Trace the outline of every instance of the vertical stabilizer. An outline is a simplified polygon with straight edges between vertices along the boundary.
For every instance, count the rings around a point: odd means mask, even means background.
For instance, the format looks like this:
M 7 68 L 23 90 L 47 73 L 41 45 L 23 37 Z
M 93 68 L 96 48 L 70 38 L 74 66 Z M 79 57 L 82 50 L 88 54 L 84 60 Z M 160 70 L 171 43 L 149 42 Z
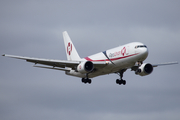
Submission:
M 66 54 L 67 56 L 67 60 L 70 60 L 73 61 L 71 60 L 78 61 L 81 59 L 78 54 L 75 47 L 74 46 L 66 30 L 65 32 L 64 30 L 63 35 L 64 41 Z

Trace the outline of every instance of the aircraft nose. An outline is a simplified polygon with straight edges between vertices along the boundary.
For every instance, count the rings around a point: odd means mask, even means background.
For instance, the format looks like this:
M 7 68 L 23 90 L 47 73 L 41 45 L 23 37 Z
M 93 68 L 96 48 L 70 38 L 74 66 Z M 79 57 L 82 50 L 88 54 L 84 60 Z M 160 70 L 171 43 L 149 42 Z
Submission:
M 141 50 L 143 56 L 145 57 L 143 58 L 147 58 L 148 54 L 148 48 L 144 48 Z

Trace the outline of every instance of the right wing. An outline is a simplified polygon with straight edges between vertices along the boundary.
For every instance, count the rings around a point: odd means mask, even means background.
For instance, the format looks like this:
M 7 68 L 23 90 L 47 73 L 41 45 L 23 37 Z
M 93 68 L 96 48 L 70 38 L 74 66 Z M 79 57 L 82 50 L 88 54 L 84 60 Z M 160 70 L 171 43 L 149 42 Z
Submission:
M 27 57 L 19 56 L 11 55 L 10 55 L 5 54 L 1 56 L 3 56 L 19 59 L 26 60 L 28 62 L 35 63 L 34 67 L 44 68 L 58 70 L 67 71 L 71 71 L 69 70 L 73 69 L 75 70 L 77 67 L 82 61 L 77 61 L 63 60 L 59 60 L 47 59 L 35 58 Z M 107 63 L 105 62 L 93 62 L 95 68 L 98 70 L 107 65 Z M 48 65 L 46 66 L 37 66 L 37 64 Z
M 45 68 L 59 70 L 68 71 L 70 70 L 69 68 L 75 68 L 78 64 L 79 66 L 80 61 L 69 61 L 61 60 L 45 59 L 36 58 L 26 57 L 21 56 L 9 55 L 5 54 L 1 56 L 5 56 L 18 59 L 26 60 L 28 62 L 36 63 L 35 64 L 34 68 L 35 67 Z M 51 66 L 53 67 L 38 66 L 36 66 L 36 64 L 39 64 Z M 54 68 L 57 67 L 59 68 Z M 68 67 L 70 67 L 68 68 L 66 68 Z

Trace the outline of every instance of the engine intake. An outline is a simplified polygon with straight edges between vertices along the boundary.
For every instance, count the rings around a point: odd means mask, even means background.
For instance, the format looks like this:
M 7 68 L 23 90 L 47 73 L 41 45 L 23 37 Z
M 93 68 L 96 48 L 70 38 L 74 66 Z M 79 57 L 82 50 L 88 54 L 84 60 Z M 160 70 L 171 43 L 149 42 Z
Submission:
M 94 66 L 92 62 L 90 61 L 84 61 L 80 63 L 77 67 L 77 71 L 81 73 L 86 73 L 91 72 L 94 68 Z
M 142 76 L 148 75 L 152 73 L 153 69 L 153 66 L 149 63 L 145 63 L 141 65 L 135 72 L 135 74 Z

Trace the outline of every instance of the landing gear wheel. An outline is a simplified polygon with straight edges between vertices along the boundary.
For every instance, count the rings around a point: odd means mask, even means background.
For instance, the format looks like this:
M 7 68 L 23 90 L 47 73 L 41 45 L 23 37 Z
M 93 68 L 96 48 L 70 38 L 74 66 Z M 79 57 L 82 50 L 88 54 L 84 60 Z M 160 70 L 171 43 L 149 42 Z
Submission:
M 126 81 L 125 80 L 121 80 L 117 79 L 116 82 L 117 84 L 122 85 L 120 84 L 126 85 Z
M 124 79 L 122 82 L 123 85 L 126 85 L 126 81 Z
M 82 83 L 85 83 L 86 82 L 85 78 L 82 78 Z
M 92 80 L 91 82 L 91 79 L 87 79 L 87 83 L 91 84 Z
M 123 84 L 123 80 L 120 80 L 119 83 L 119 85 Z
M 119 84 L 120 82 L 119 78 L 118 80 L 117 78 L 116 83 Z
M 92 80 L 91 82 L 91 79 L 86 78 L 88 79 L 84 78 L 82 78 L 82 82 L 86 84 L 87 83 L 91 84 Z

